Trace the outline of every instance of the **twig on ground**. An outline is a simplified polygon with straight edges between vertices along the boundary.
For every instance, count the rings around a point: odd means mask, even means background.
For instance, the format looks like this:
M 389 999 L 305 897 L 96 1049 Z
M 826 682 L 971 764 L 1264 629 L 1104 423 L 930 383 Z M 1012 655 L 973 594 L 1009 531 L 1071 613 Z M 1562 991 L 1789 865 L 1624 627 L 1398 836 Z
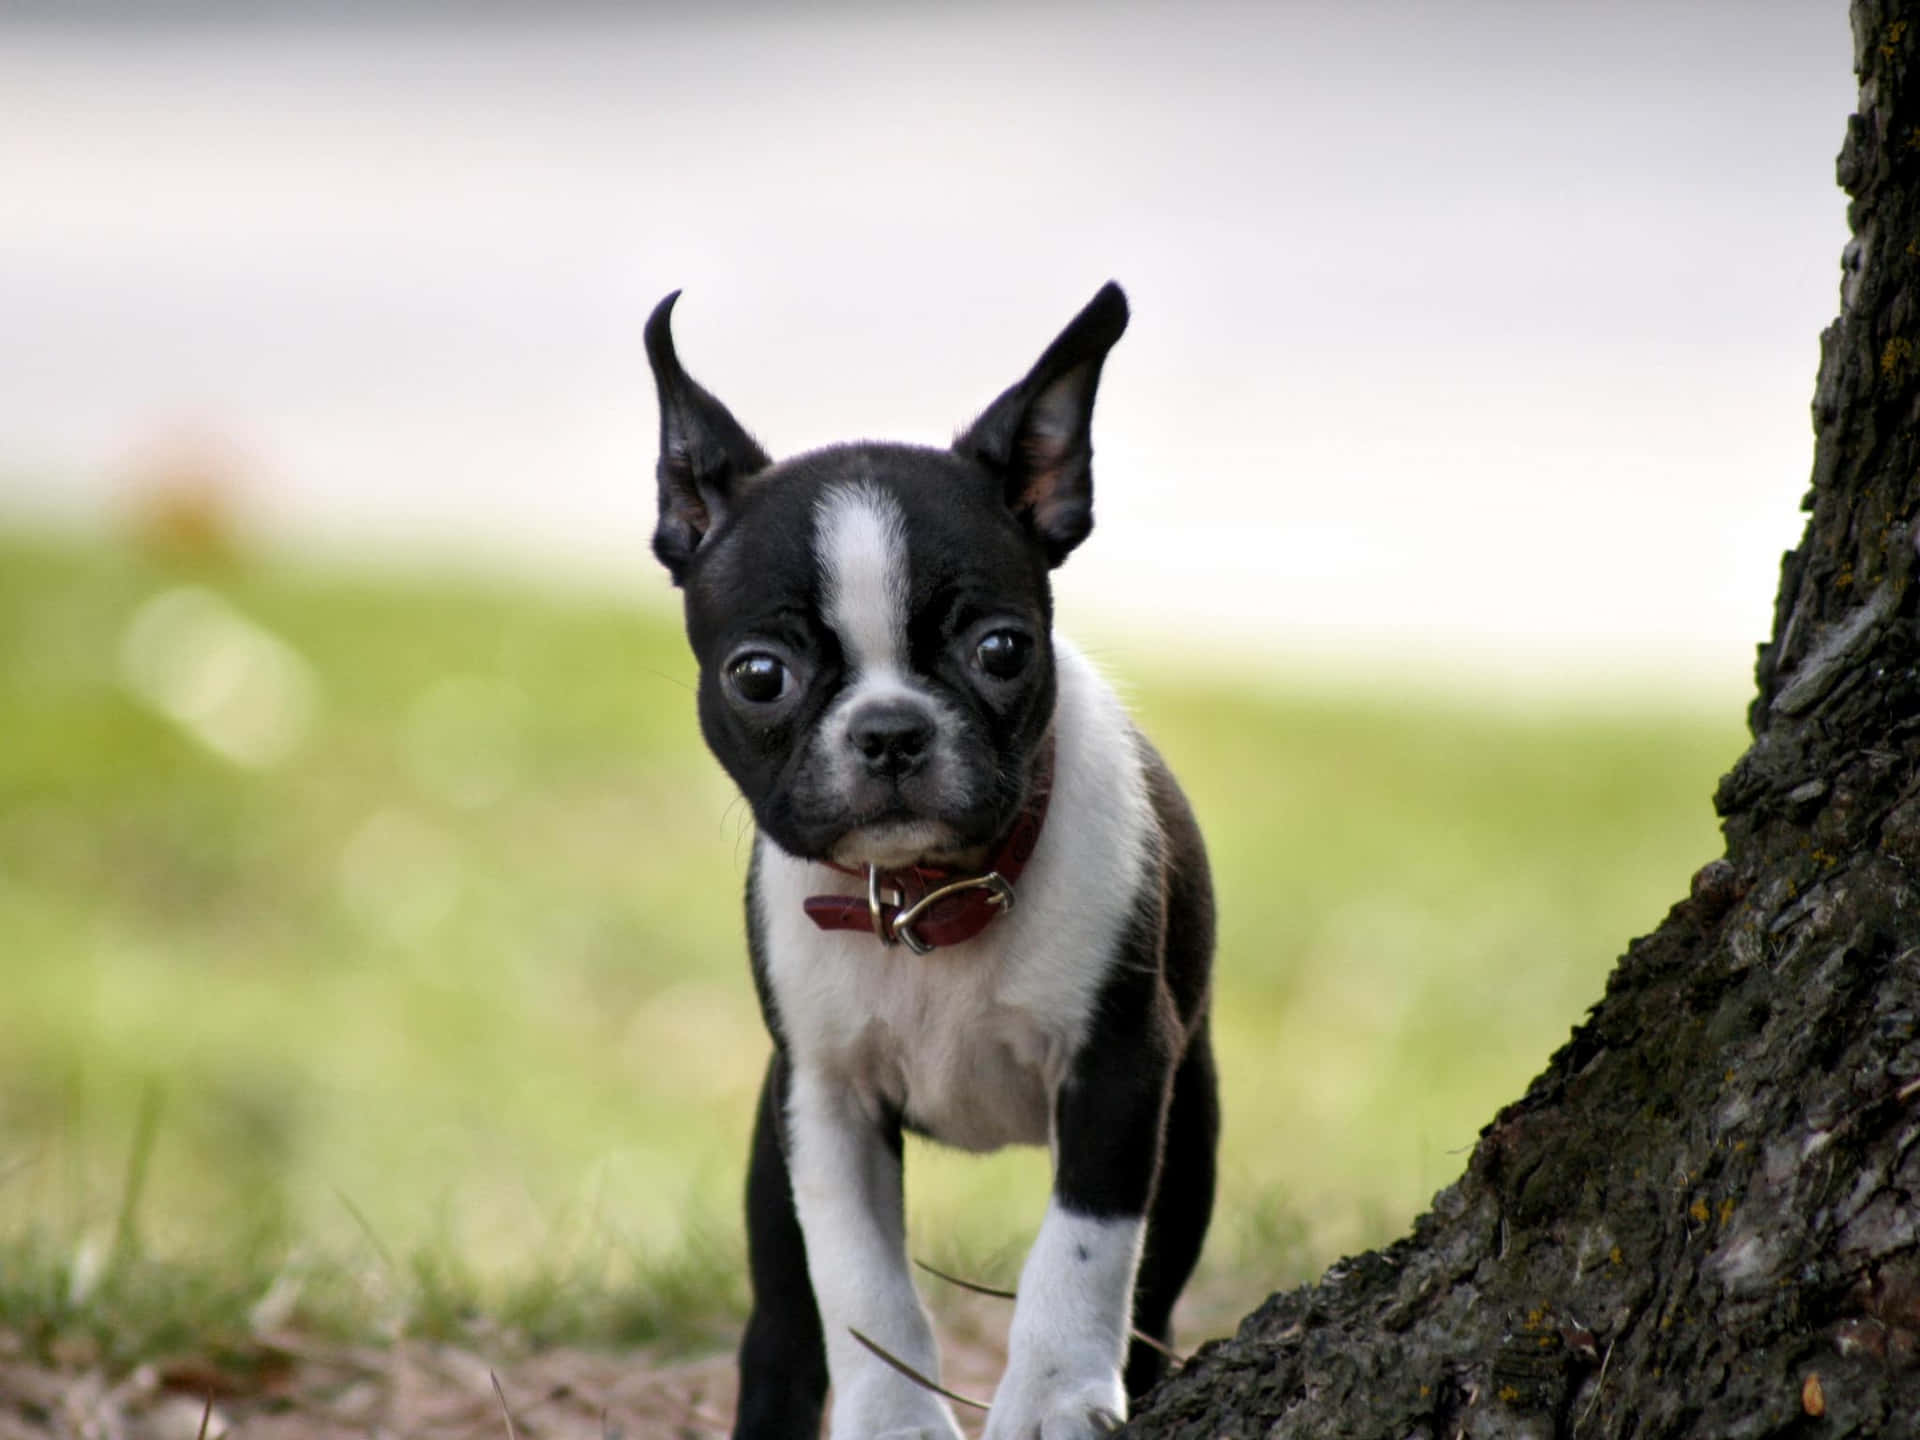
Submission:
M 1576 1429 L 1590 1417 L 1600 1400 L 1609 1363 L 1618 1337 L 1610 1340 L 1602 1360 L 1593 1395 L 1576 1423 Z
M 1130 1334 L 1132 1339 L 1159 1353 L 1176 1365 L 1185 1365 L 1187 1358 L 1171 1346 L 1137 1329 L 1131 1329 Z
M 1017 1294 L 1013 1291 L 992 1287 L 962 1278 L 937 1268 L 925 1261 L 916 1259 L 914 1263 L 917 1267 L 943 1281 L 969 1291 L 994 1298 L 1009 1300 L 1015 1300 Z
M 924 1271 L 948 1283 L 977 1294 L 1007 1300 L 1017 1300 L 1016 1292 L 988 1286 L 959 1277 L 939 1269 L 917 1258 L 913 1263 Z M 1130 1337 L 1156 1351 L 1177 1365 L 1184 1365 L 1187 1358 L 1172 1347 L 1136 1328 L 1130 1328 Z
M 508 1440 L 518 1440 L 517 1428 L 505 1395 L 496 1373 L 490 1369 L 488 1373 L 506 1425 Z
M 984 1412 L 988 1411 L 988 1405 L 945 1388 L 912 1366 L 895 1356 L 857 1329 L 849 1327 L 849 1333 L 868 1350 L 897 1371 L 923 1388 L 954 1402 Z

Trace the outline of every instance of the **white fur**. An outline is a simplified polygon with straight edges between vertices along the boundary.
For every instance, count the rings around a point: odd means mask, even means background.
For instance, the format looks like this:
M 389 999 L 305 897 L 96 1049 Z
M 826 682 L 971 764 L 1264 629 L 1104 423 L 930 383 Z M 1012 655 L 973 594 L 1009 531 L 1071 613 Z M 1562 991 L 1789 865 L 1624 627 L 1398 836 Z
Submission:
M 825 1333 L 835 1394 L 834 1435 L 874 1432 L 841 1428 L 849 1395 L 891 1394 L 880 1362 L 845 1338 L 853 1326 L 907 1358 L 923 1353 L 911 1278 L 898 1233 L 898 1198 L 880 1199 L 876 1191 L 897 1184 L 897 1170 L 880 1166 L 848 1130 L 872 1135 L 883 1106 L 897 1109 L 942 1142 L 978 1150 L 1050 1140 L 1055 1097 L 1090 1023 L 1092 1006 L 1145 877 L 1156 834 L 1140 753 L 1126 714 L 1111 690 L 1077 649 L 1055 638 L 1058 691 L 1054 788 L 1046 824 L 1020 882 L 1014 909 L 968 943 L 919 957 L 858 932 L 817 930 L 801 904 L 812 893 L 862 893 L 859 880 L 785 854 L 763 836 L 758 840 L 756 901 L 767 974 L 794 1066 L 794 1097 L 790 1104 L 796 1197 Z M 1015 1331 L 1080 1336 L 1088 1309 L 1048 1261 L 1016 1308 Z M 1125 1325 L 1129 1306 L 1116 1299 L 1107 1323 Z
M 904 650 L 909 597 L 909 574 L 905 520 L 897 499 L 875 485 L 858 482 L 831 486 L 816 503 L 814 546 L 825 584 L 823 614 L 861 675 L 898 680 Z
M 1127 1418 L 1127 1402 L 1122 1373 L 1128 1341 L 1134 1282 L 1145 1232 L 1145 1218 L 1097 1219 L 1068 1212 L 1052 1203 L 1021 1275 L 1015 1316 L 1008 1341 L 1008 1363 L 991 1408 L 984 1440 L 1025 1440 L 1036 1433 L 1048 1440 L 1071 1440 L 1102 1433 L 1097 1417 Z
M 838 637 L 853 678 L 815 729 L 815 769 L 834 793 L 850 794 L 858 778 L 859 765 L 846 733 L 855 713 L 870 703 L 907 700 L 921 708 L 934 723 L 935 739 L 928 762 L 929 779 L 943 807 L 961 809 L 966 799 L 950 749 L 957 721 L 946 704 L 913 679 L 907 660 L 906 626 L 910 596 L 910 574 L 904 514 L 896 498 L 874 484 L 856 482 L 831 486 L 815 505 L 813 546 L 823 585 L 823 615 Z M 889 868 L 950 848 L 956 840 L 949 826 L 923 820 L 864 827 L 843 838 L 833 856 L 842 864 L 873 863 Z
M 812 1285 L 823 1320 L 830 1373 L 835 1397 L 831 1427 L 832 1440 L 865 1440 L 880 1435 L 953 1440 L 960 1436 L 945 1402 L 873 1356 L 850 1333 L 853 1326 L 929 1377 L 939 1375 L 938 1347 L 910 1276 L 905 1255 L 900 1163 L 880 1138 L 874 1115 L 865 1100 L 817 1071 L 796 1067 L 788 1100 L 789 1164 L 795 1206 L 806 1241 Z

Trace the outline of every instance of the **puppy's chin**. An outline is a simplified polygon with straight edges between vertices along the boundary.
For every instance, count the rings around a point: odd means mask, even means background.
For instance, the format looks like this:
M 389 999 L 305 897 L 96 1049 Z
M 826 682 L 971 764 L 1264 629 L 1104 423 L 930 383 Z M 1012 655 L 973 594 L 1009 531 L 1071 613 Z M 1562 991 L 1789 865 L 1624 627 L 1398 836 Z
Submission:
M 875 822 L 850 831 L 834 844 L 829 857 L 835 862 L 847 866 L 872 865 L 884 869 L 896 869 L 919 862 L 943 863 L 961 856 L 967 849 L 953 828 L 944 822 L 919 817 Z

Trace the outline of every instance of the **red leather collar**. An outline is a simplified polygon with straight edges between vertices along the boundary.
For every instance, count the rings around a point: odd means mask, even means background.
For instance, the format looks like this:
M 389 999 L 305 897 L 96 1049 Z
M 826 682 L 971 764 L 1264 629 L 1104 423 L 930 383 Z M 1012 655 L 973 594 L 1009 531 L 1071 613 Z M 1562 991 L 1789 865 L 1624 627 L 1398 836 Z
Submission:
M 1053 779 L 1053 745 L 1050 737 L 1040 760 L 1032 794 L 1016 820 L 988 856 L 984 869 L 971 875 L 940 866 L 910 866 L 899 869 L 857 868 L 823 861 L 832 868 L 868 882 L 865 896 L 817 895 L 803 900 L 806 915 L 822 930 L 869 931 L 886 944 L 903 943 L 917 955 L 972 939 L 1015 904 L 1015 885 L 1037 845 L 1047 811 Z

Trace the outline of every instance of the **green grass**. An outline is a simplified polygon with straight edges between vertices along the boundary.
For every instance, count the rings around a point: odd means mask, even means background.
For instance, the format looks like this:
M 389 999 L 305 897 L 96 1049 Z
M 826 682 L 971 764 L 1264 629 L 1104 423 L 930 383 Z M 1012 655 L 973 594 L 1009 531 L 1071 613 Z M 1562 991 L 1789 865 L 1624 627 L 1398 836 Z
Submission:
M 505 1325 L 535 1340 L 700 1343 L 724 1332 L 742 1296 L 735 1200 L 764 1042 L 739 941 L 747 815 L 699 743 L 678 624 L 629 607 L 480 581 L 359 576 L 259 564 L 188 573 L 107 543 L 0 540 L 0 1324 L 50 1344 L 76 1335 L 119 1356 L 247 1330 L 263 1297 L 299 1324 L 350 1333 Z M 1212 847 L 1222 908 L 1218 1037 L 1227 1115 L 1223 1193 L 1208 1269 L 1217 1291 L 1248 1301 L 1404 1224 L 1457 1170 L 1479 1123 L 1518 1091 L 1595 997 L 1627 936 L 1651 928 L 1699 863 L 1720 852 L 1707 796 L 1741 744 L 1735 705 L 1718 724 L 1670 713 L 1518 714 L 1392 698 L 1294 695 L 1145 670 L 1121 676 L 1136 710 L 1189 788 Z M 1044 1156 L 952 1157 L 921 1149 L 909 1161 L 914 1247 L 934 1264 L 1006 1281 L 1044 1204 Z

